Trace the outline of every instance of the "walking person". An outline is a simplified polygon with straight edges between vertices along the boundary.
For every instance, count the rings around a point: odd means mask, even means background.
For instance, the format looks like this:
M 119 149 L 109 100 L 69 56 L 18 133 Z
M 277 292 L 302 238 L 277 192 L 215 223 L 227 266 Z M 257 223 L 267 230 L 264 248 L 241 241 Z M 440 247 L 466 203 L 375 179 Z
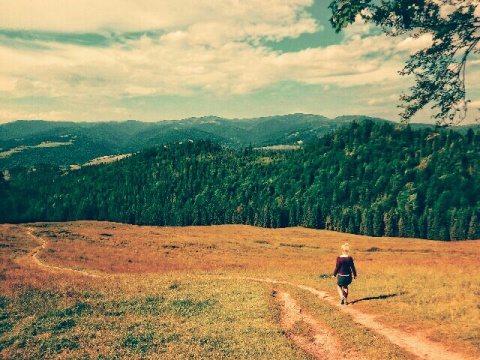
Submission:
M 346 243 L 341 246 L 342 255 L 338 256 L 336 262 L 336 266 L 334 271 L 332 277 L 333 278 L 337 277 L 337 289 L 340 296 L 342 305 L 348 305 L 347 297 L 348 299 L 348 286 L 352 283 L 352 278 L 356 280 L 357 274 L 355 267 L 353 258 L 349 254 L 349 245 L 350 244 Z

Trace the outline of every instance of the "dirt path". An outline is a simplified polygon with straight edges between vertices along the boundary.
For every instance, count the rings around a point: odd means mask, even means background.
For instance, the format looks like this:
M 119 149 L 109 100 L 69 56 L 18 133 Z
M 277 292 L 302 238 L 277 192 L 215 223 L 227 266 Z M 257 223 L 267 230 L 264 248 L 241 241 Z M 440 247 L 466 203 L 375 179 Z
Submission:
M 103 275 L 93 274 L 88 272 L 84 270 L 74 269 L 56 266 L 47 264 L 43 262 L 39 259 L 39 255 L 46 247 L 47 241 L 43 238 L 39 236 L 33 235 L 33 228 L 27 228 L 27 234 L 32 237 L 36 240 L 41 242 L 41 245 L 35 248 L 28 256 L 34 264 L 42 268 L 47 269 L 51 271 L 64 271 L 71 272 L 82 275 L 97 278 L 101 277 L 105 277 L 107 275 Z
M 263 282 L 283 284 L 297 287 L 310 292 L 317 296 L 324 301 L 328 302 L 338 307 L 339 310 L 350 315 L 353 321 L 365 327 L 374 331 L 388 339 L 392 343 L 400 347 L 415 356 L 416 358 L 424 360 L 466 360 L 465 356 L 447 350 L 440 345 L 419 335 L 407 333 L 391 327 L 382 324 L 375 320 L 375 315 L 367 314 L 355 309 L 351 306 L 344 306 L 340 305 L 338 299 L 331 296 L 327 293 L 311 287 L 296 284 L 284 281 L 280 281 L 268 279 L 250 278 L 248 279 Z M 308 349 L 303 349 L 308 352 Z
M 301 309 L 293 298 L 286 292 L 278 292 L 276 296 L 282 304 L 282 327 L 296 345 L 315 358 L 324 360 L 353 359 L 358 360 L 362 358 L 357 355 L 346 357 L 342 353 L 334 335 L 326 327 L 321 325 L 316 319 Z
M 360 311 L 351 306 L 340 306 L 338 299 L 331 296 L 327 293 L 314 288 L 285 281 L 257 278 L 247 278 L 247 280 L 294 286 L 318 296 L 320 299 L 338 307 L 339 311 L 349 314 L 354 322 L 374 331 L 419 359 L 426 360 L 466 360 L 464 356 L 447 350 L 440 345 L 419 335 L 408 333 L 382 324 L 375 320 L 375 316 Z M 340 351 L 334 335 L 330 334 L 317 320 L 310 315 L 302 311 L 295 301 L 287 292 L 278 292 L 278 298 L 282 303 L 282 325 L 297 346 L 318 359 L 348 359 Z M 53 271 L 65 271 L 96 278 L 110 276 L 105 274 L 93 274 L 86 271 L 49 265 L 39 260 L 39 254 L 45 249 L 47 242 L 41 237 L 34 235 L 32 228 L 28 228 L 27 233 L 42 244 L 37 247 L 24 259 L 30 259 L 36 266 Z M 295 331 L 295 326 L 301 325 L 302 321 L 310 331 L 305 334 L 300 331 Z M 362 359 L 358 356 L 352 354 L 354 359 Z

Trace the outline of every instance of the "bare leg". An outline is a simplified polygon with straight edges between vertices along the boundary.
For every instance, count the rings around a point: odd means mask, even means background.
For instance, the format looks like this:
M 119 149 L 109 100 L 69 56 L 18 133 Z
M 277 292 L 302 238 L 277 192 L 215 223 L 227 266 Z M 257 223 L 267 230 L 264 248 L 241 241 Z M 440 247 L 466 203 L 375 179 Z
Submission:
M 337 290 L 341 299 L 342 298 L 344 297 L 343 288 L 337 285 Z
M 348 287 L 342 287 L 342 290 L 344 295 L 343 295 L 345 299 L 345 304 L 347 304 L 348 291 Z

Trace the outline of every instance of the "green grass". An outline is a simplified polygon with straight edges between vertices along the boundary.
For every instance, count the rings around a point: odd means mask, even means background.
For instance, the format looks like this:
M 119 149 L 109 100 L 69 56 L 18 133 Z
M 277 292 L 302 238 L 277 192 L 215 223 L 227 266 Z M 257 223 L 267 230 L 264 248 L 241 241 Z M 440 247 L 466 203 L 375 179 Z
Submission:
M 262 285 L 246 281 L 209 280 L 200 278 L 175 280 L 176 287 L 172 287 L 172 281 L 158 276 L 151 276 L 140 281 L 136 279 L 118 278 L 115 288 L 93 287 L 83 292 L 77 291 L 69 298 L 61 287 L 41 290 L 29 289 L 12 298 L 3 297 L 4 310 L 6 318 L 15 318 L 1 338 L 1 354 L 6 358 L 24 359 L 73 358 L 95 359 L 108 358 L 154 359 L 159 357 L 170 358 L 229 358 L 244 359 L 255 358 L 308 359 L 301 351 L 294 348 L 282 332 L 271 308 L 269 289 Z
M 47 238 L 47 250 L 40 253 L 44 264 L 59 267 L 54 269 L 39 265 L 32 261 L 31 252 L 42 243 L 17 226 L 0 225 L 0 239 L 9 246 L 0 249 L 0 359 L 190 359 L 308 359 L 306 355 L 295 347 L 280 326 L 281 307 L 273 292 L 280 286 L 243 279 L 248 277 L 279 280 L 312 287 L 336 296 L 335 282 L 330 277 L 340 244 L 349 241 L 360 277 L 352 283 L 350 299 L 357 311 L 376 315 L 379 322 L 412 334 L 420 334 L 452 351 L 476 358 L 480 352 L 480 340 L 479 314 L 480 283 L 475 278 L 480 241 L 443 243 L 410 239 L 373 238 L 300 228 L 270 229 L 236 226 L 186 228 L 144 227 L 92 222 L 47 224 L 52 236 Z M 368 359 L 410 359 L 409 355 L 374 332 L 352 322 L 350 317 L 307 291 L 294 287 L 284 286 L 292 297 L 309 313 L 331 330 L 346 351 Z M 298 322 L 289 333 L 310 336 L 312 331 L 307 323 Z M 58 268 L 76 268 L 80 265 L 100 276 L 94 278 Z M 163 248 L 175 243 L 178 248 Z

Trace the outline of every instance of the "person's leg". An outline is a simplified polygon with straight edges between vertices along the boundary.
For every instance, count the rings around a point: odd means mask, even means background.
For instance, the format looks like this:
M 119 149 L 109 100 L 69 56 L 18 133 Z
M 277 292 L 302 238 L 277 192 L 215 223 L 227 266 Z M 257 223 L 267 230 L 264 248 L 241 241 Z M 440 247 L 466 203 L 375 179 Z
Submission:
M 343 296 L 345 299 L 345 304 L 347 304 L 348 292 L 348 286 L 343 286 L 345 287 L 342 287 Z
M 343 288 L 341 286 L 337 285 L 337 290 L 341 299 L 345 298 L 344 297 Z

